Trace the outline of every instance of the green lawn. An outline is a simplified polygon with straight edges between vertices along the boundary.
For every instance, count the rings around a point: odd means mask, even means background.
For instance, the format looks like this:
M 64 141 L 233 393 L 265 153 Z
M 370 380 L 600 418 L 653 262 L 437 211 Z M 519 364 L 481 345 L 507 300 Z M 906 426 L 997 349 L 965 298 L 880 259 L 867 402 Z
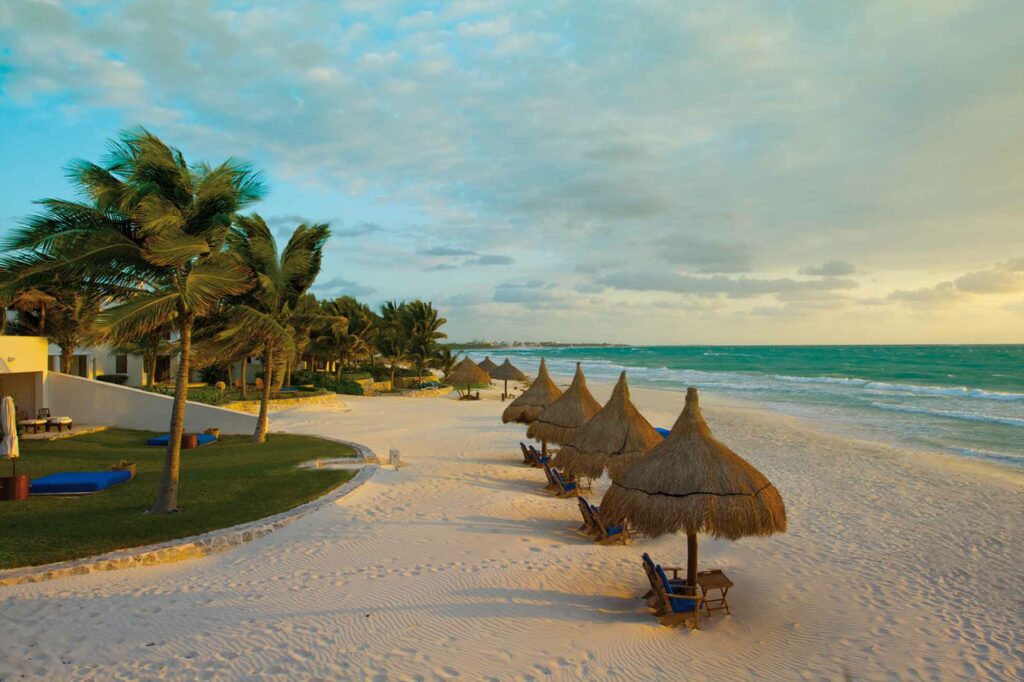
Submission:
M 272 515 L 314 499 L 355 475 L 353 471 L 296 469 L 297 463 L 316 458 L 356 456 L 350 447 L 309 436 L 271 434 L 266 444 L 254 446 L 247 436 L 226 436 L 219 442 L 182 453 L 179 499 L 180 513 L 166 516 L 144 515 L 155 495 L 161 474 L 164 447 L 147 447 L 144 442 L 155 433 L 115 429 L 57 441 L 22 441 L 22 457 L 18 463 L 18 473 L 38 477 L 56 472 L 105 470 L 122 459 L 137 462 L 137 476 L 131 481 L 94 494 L 73 497 L 37 496 L 21 502 L 0 502 L 0 568 L 42 564 L 184 537 Z

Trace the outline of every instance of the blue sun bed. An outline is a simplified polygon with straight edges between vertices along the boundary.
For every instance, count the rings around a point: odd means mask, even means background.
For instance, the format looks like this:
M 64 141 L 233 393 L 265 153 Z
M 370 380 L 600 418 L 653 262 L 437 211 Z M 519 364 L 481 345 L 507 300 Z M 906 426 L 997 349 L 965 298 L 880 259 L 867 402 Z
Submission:
M 124 482 L 131 478 L 130 472 L 126 470 L 113 470 L 111 471 L 81 472 L 66 472 L 58 473 L 31 480 L 30 485 L 30 495 L 58 494 L 65 495 L 94 493 Z
M 167 446 L 169 441 L 169 434 L 164 434 L 159 436 L 148 439 L 147 442 L 147 446 Z M 197 443 L 200 447 L 204 445 L 212 443 L 216 441 L 216 437 L 210 434 L 197 434 Z

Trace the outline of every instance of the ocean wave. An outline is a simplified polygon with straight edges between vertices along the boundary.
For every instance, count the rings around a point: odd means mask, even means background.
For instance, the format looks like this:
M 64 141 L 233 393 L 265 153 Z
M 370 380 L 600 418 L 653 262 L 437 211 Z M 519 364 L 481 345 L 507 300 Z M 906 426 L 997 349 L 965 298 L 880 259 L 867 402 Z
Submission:
M 869 380 L 865 379 L 841 377 L 809 377 L 785 375 L 774 375 L 773 378 L 782 381 L 798 383 L 805 383 L 814 384 L 818 383 L 825 384 L 838 384 L 859 386 L 863 386 L 869 384 Z
M 939 410 L 927 408 L 876 402 L 872 402 L 871 406 L 881 409 L 916 414 L 960 420 L 1005 425 L 1024 428 L 1024 418 L 1020 418 L 990 415 L 983 415 L 961 411 Z
M 972 389 L 964 386 L 954 387 L 940 387 L 881 382 L 870 382 L 865 384 L 865 389 L 871 391 L 896 392 L 912 394 L 942 396 L 1003 401 L 1024 401 L 1024 394 L 987 391 L 980 389 Z

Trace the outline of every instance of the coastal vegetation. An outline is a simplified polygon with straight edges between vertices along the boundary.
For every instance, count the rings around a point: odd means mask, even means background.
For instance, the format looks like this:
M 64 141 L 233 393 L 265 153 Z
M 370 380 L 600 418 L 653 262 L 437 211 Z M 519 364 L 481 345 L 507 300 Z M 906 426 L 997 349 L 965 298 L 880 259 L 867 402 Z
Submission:
M 448 362 L 438 347 L 445 321 L 431 303 L 422 300 L 385 302 L 378 311 L 350 296 L 320 301 L 311 293 L 331 231 L 328 224 L 297 224 L 281 249 L 272 231 L 259 213 L 240 213 L 263 198 L 267 191 L 263 174 L 248 163 L 229 158 L 217 165 L 187 161 L 183 153 L 143 128 L 134 128 L 113 139 L 103 165 L 81 160 L 71 163 L 67 174 L 79 195 L 78 200 L 40 199 L 41 210 L 8 235 L 0 265 L 0 301 L 6 333 L 44 336 L 60 348 L 61 372 L 70 373 L 76 349 L 100 344 L 144 358 L 147 388 L 169 392 L 173 398 L 163 471 L 150 513 L 163 514 L 177 512 L 185 401 L 193 396 L 214 404 L 230 399 L 224 390 L 191 388 L 192 369 L 224 373 L 225 384 L 233 391 L 232 366 L 240 363 L 239 399 L 248 399 L 246 367 L 256 357 L 262 365 L 259 387 L 260 410 L 252 440 L 259 445 L 267 441 L 269 399 L 301 372 L 302 384 L 345 393 L 362 392 L 357 383 L 344 375 L 348 369 L 367 370 L 377 380 L 383 362 L 392 385 L 405 371 L 420 379 L 428 367 Z M 172 389 L 154 386 L 157 360 L 171 353 L 179 358 Z M 7 309 L 16 311 L 15 321 L 7 326 Z
M 0 569 L 60 561 L 181 538 L 270 516 L 318 497 L 352 477 L 353 471 L 296 468 L 297 463 L 320 458 L 352 457 L 356 453 L 346 445 L 309 436 L 278 434 L 260 447 L 253 447 L 248 437 L 224 435 L 219 442 L 183 453 L 189 476 L 179 490 L 179 504 L 187 513 L 161 517 L 139 513 L 163 474 L 163 449 L 146 445 L 146 440 L 156 433 L 113 429 L 69 439 L 22 442 L 23 457 L 18 469 L 35 478 L 62 471 L 106 469 L 124 459 L 136 463 L 136 478 L 97 494 L 74 497 L 56 496 L 34 496 L 17 504 L 6 504 L 0 519 Z

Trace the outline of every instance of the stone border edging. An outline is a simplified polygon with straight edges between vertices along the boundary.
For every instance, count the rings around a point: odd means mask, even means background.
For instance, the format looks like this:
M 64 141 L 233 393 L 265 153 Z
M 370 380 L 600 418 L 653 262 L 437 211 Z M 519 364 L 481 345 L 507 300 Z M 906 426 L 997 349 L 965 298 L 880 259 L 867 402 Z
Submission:
M 375 453 L 363 445 L 337 439 L 324 439 L 350 446 L 358 452 L 360 460 L 367 464 L 353 478 L 318 498 L 275 515 L 193 536 L 145 546 L 114 551 L 104 554 L 48 564 L 0 571 L 0 586 L 10 586 L 88 574 L 96 572 L 157 565 L 201 558 L 229 550 L 269 534 L 346 496 L 375 475 L 379 469 L 379 461 Z

